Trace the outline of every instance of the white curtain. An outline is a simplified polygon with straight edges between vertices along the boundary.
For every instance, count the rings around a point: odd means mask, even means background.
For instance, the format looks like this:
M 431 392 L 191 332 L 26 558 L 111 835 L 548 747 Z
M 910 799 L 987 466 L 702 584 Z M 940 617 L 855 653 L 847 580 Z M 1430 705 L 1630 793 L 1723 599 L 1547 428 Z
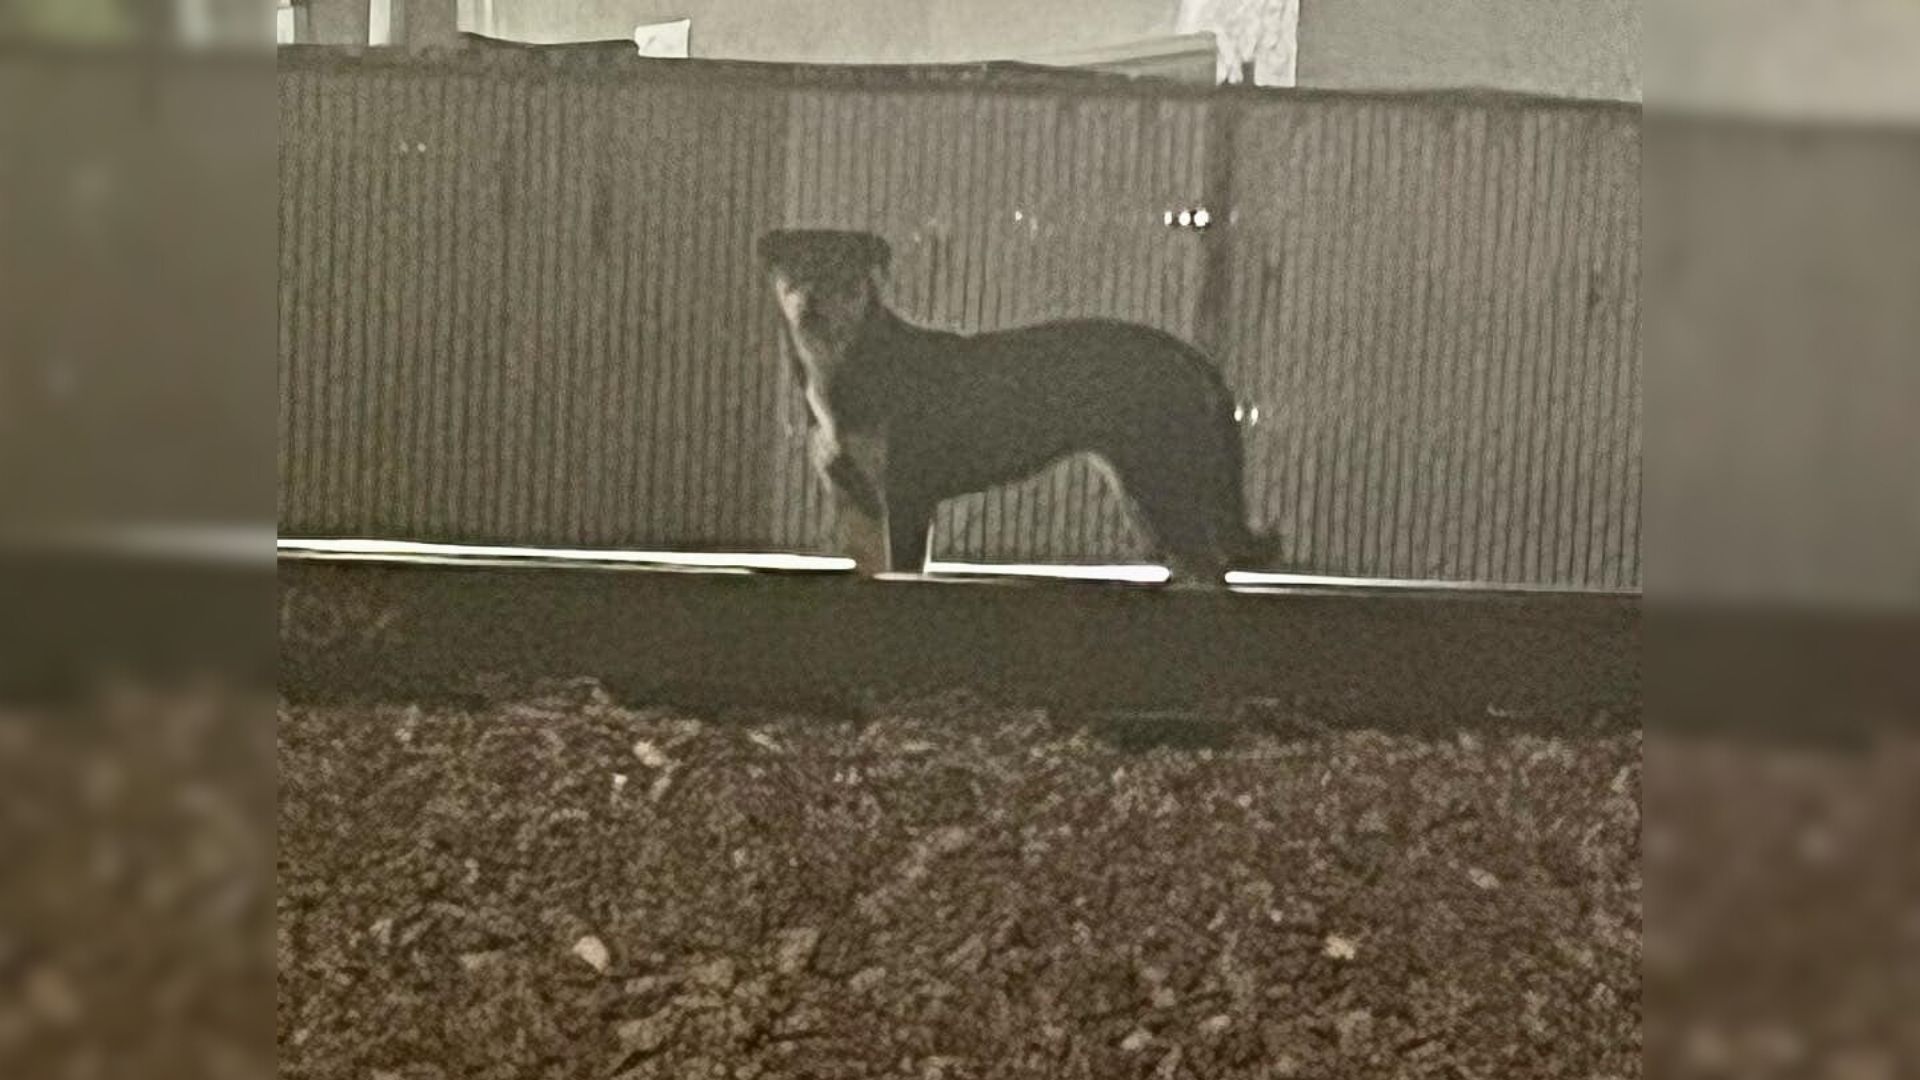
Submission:
M 1180 0 L 1177 27 L 1179 33 L 1213 32 L 1219 52 L 1219 75 L 1222 81 L 1242 82 L 1244 66 L 1251 61 L 1255 84 L 1267 86 L 1295 86 L 1299 0 Z

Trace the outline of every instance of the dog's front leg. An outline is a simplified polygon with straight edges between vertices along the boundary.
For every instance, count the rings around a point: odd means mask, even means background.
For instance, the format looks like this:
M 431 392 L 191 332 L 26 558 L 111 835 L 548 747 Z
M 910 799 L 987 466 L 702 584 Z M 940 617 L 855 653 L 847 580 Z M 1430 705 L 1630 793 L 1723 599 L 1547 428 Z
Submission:
M 820 465 L 835 504 L 836 547 L 855 561 L 857 573 L 870 576 L 889 570 L 891 564 L 887 502 L 881 479 L 885 476 L 886 446 L 883 436 L 866 433 L 848 433 L 825 451 L 826 460 Z

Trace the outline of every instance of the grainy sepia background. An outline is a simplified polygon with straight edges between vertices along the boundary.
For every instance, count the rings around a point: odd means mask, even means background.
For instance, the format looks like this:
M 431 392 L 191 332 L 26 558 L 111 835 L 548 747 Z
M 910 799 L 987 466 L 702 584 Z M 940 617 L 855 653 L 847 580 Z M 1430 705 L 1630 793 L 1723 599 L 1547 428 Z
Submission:
M 0 0 L 0 1075 L 62 1077 L 1109 1077 L 1902 1077 L 1920 1056 L 1914 999 L 1915 606 L 1920 606 L 1920 9 L 1905 3 L 1272 0 L 921 3 L 596 0 Z M 1116 583 L 988 580 L 852 583 L 839 572 L 665 572 L 654 555 L 831 556 L 748 243 L 757 229 L 796 222 L 877 229 L 899 252 L 888 297 L 913 318 L 966 331 L 1089 312 L 1163 325 L 1215 354 L 1248 412 L 1249 502 L 1304 577 L 1205 598 Z M 1144 553 L 1113 499 L 1072 463 L 1029 483 L 949 504 L 935 529 L 943 565 L 1128 563 Z M 496 546 L 489 555 L 394 556 L 403 541 Z M 1201 206 L 1217 227 L 1172 228 L 1163 215 Z

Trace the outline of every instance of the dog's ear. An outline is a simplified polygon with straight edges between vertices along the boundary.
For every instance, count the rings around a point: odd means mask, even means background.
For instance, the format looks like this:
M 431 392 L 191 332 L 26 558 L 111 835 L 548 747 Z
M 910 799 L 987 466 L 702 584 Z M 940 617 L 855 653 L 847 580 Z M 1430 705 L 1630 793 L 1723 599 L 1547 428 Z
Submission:
M 891 257 L 891 246 L 880 236 L 864 232 L 861 236 L 862 245 L 861 258 L 868 272 L 885 272 L 890 269 Z
M 756 252 L 763 269 L 771 270 L 779 268 L 790 262 L 791 254 L 791 237 L 789 231 L 775 229 L 762 234 L 756 244 Z

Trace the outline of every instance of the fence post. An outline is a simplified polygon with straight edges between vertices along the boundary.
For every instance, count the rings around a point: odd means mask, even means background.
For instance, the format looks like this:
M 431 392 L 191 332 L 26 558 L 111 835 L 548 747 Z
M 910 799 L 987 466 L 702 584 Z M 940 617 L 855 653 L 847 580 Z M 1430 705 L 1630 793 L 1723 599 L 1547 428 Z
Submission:
M 1236 140 L 1240 107 L 1237 95 L 1217 95 L 1207 103 L 1203 203 L 1210 216 L 1209 226 L 1196 232 L 1201 244 L 1201 278 L 1195 318 L 1196 343 L 1218 364 L 1225 364 L 1225 352 L 1232 339 L 1228 311 L 1232 282 L 1232 250 L 1234 238 L 1232 203 L 1235 187 Z

